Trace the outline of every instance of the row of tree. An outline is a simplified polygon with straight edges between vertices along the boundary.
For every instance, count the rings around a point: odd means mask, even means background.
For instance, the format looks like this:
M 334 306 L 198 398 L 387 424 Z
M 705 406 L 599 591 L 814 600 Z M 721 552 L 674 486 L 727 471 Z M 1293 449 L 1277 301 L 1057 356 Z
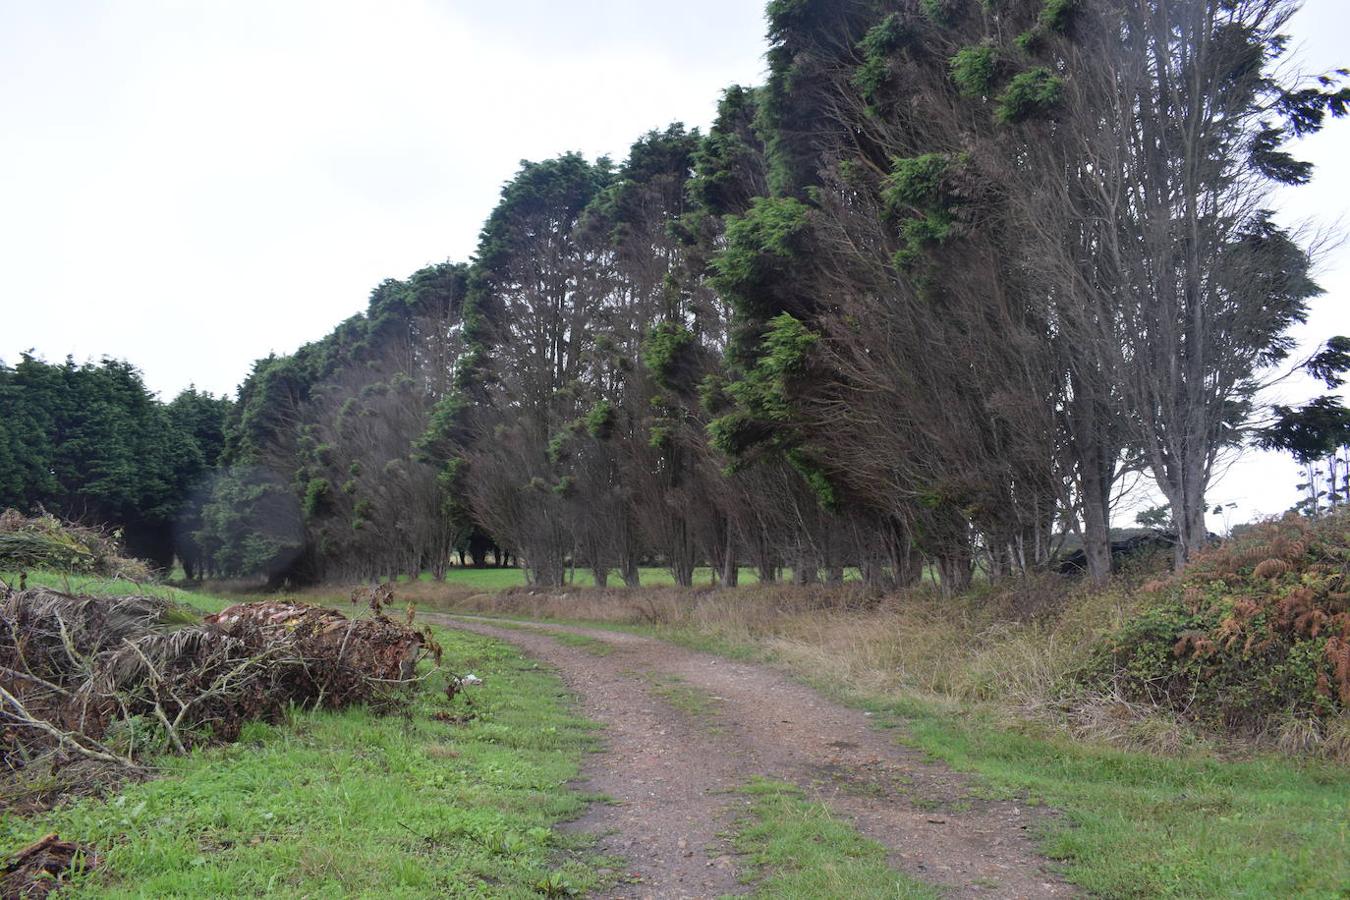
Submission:
M 1291 0 L 771 0 L 767 84 L 727 89 L 707 135 L 675 125 L 639 138 L 621 165 L 571 154 L 521 167 L 487 221 L 471 265 L 442 264 L 376 288 L 368 310 L 292 356 L 260 360 L 228 412 L 218 471 L 187 503 L 199 567 L 297 580 L 443 570 L 454 548 L 501 546 L 541 585 L 560 584 L 569 564 L 637 583 L 639 561 L 661 560 L 683 585 L 705 563 L 731 584 L 744 564 L 764 578 L 840 579 L 848 566 L 877 584 L 909 583 L 930 563 L 951 590 L 966 586 L 978 564 L 996 578 L 1047 564 L 1066 529 L 1080 532 L 1093 579 L 1110 573 L 1110 507 L 1123 474 L 1148 471 L 1172 511 L 1179 565 L 1205 540 L 1205 492 L 1218 455 L 1245 440 L 1263 378 L 1290 355 L 1289 330 L 1316 294 L 1308 253 L 1266 208 L 1273 187 L 1306 183 L 1312 172 L 1285 145 L 1348 111 L 1350 92 L 1333 77 L 1293 82 L 1281 76 Z
M 223 426 L 230 401 L 188 388 L 168 404 L 162 404 L 147 390 L 139 373 L 128 363 L 108 359 L 98 364 L 49 364 L 26 353 L 13 368 L 0 364 L 0 507 L 32 511 L 42 509 L 66 518 L 119 528 L 130 552 L 167 569 L 177 555 L 189 568 L 199 560 L 186 501 L 217 464 L 223 447 Z

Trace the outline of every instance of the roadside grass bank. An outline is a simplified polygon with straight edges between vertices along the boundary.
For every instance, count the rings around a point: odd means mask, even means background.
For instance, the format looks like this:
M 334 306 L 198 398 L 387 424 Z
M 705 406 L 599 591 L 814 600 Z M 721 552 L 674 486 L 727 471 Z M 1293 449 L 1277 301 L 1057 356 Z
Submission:
M 570 698 L 559 680 L 503 642 L 444 628 L 435 634 L 445 648 L 446 669 L 433 674 L 406 713 L 381 716 L 359 707 L 333 713 L 293 710 L 284 725 L 249 724 L 238 743 L 156 759 L 154 780 L 125 784 L 105 798 L 87 798 L 31 818 L 0 812 L 0 858 L 50 832 L 89 847 L 99 856 L 96 868 L 76 875 L 68 891 L 75 896 L 228 896 L 269 892 L 308 896 L 429 896 L 527 897 L 588 890 L 605 880 L 607 861 L 596 859 L 586 839 L 554 828 L 582 811 L 589 799 L 566 786 L 579 772 L 582 755 L 595 747 L 594 727 L 569 711 Z M 472 671 L 486 681 L 448 704 L 444 691 L 451 672 Z M 111 593 L 173 590 L 70 580 L 71 590 Z M 174 598 L 205 609 L 221 609 L 229 600 L 174 591 Z M 66 578 L 44 575 L 29 581 L 66 589 Z
M 1045 587 L 1042 596 L 983 594 L 945 599 L 922 591 L 878 600 L 855 593 L 764 588 L 735 594 L 697 591 L 585 592 L 563 596 L 516 591 L 461 604 L 461 612 L 567 622 L 641 633 L 718 654 L 777 665 L 841 701 L 871 711 L 881 727 L 895 727 L 897 738 L 958 769 L 977 774 L 991 793 L 1054 807 L 1062 813 L 1040 836 L 1043 852 L 1063 863 L 1066 876 L 1095 895 L 1107 897 L 1345 896 L 1350 878 L 1350 769 L 1338 761 L 1291 757 L 1195 730 L 1172 714 L 1105 696 L 1058 702 L 1055 689 L 1074 671 L 1097 636 L 1135 614 L 1134 594 L 1126 588 L 1067 600 Z

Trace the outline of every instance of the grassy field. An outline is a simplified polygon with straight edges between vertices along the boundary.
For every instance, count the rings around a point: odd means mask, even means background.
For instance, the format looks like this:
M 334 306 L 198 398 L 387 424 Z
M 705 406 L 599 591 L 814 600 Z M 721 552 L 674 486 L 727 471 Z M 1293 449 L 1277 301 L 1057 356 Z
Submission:
M 468 587 L 488 591 L 524 586 L 526 582 L 523 569 L 517 568 L 465 568 L 455 567 L 448 570 L 445 580 L 446 585 Z M 639 570 L 642 586 L 672 586 L 676 583 L 669 569 L 662 567 L 644 567 Z M 568 572 L 568 583 L 580 587 L 595 587 L 594 577 L 590 570 L 579 568 Z M 715 583 L 712 568 L 701 567 L 694 570 L 694 585 L 708 586 Z M 759 582 L 755 570 L 750 568 L 742 568 L 739 577 L 742 583 L 751 584 Z M 609 586 L 622 586 L 622 578 L 611 572 Z M 419 579 L 423 581 L 435 581 L 429 573 L 424 573 Z
M 1043 834 L 1043 851 L 1066 864 L 1066 875 L 1096 897 L 1345 897 L 1350 879 L 1350 773 L 1343 766 L 1322 762 L 1300 763 L 1271 756 L 1233 762 L 1207 755 L 1163 756 L 1114 749 L 1052 734 L 1017 733 L 988 716 L 909 699 L 850 695 L 852 703 L 876 711 L 880 725 L 898 726 L 898 736 L 958 769 L 978 773 L 995 792 L 1053 806 L 1064 813 L 1064 821 Z
M 558 679 L 502 642 L 444 629 L 436 631 L 453 671 L 474 671 L 486 684 L 469 690 L 472 706 L 446 704 L 437 675 L 406 715 L 380 716 L 360 708 L 337 712 L 293 711 L 285 724 L 249 724 L 238 743 L 155 760 L 156 778 L 30 818 L 0 812 L 0 859 L 50 831 L 93 848 L 101 859 L 95 870 L 78 873 L 62 896 L 98 897 L 279 895 L 284 896 L 528 897 L 580 895 L 621 878 L 622 861 L 596 857 L 587 839 L 555 827 L 582 812 L 589 799 L 568 788 L 584 753 L 596 747 L 595 727 L 569 712 L 569 698 Z M 884 850 L 788 786 L 757 781 L 745 789 L 751 803 L 727 837 L 743 856 L 756 897 L 930 897 L 933 891 L 886 867 Z M 92 594 L 154 593 L 211 612 L 236 601 L 232 598 L 93 578 L 38 574 L 28 583 Z M 658 685 L 657 692 L 693 718 L 711 716 L 709 701 L 676 680 Z M 571 635 L 566 642 L 592 653 L 608 653 L 608 643 Z M 471 715 L 463 721 L 439 721 L 436 714 Z
M 448 570 L 444 583 L 453 587 L 459 586 L 488 591 L 524 586 L 526 583 L 523 570 L 516 568 L 486 568 L 482 569 L 454 567 Z M 662 567 L 643 567 L 639 570 L 642 587 L 667 587 L 676 585 L 670 569 Z M 595 587 L 594 577 L 588 568 L 568 572 L 568 584 L 580 587 Z M 694 570 L 694 587 L 713 586 L 718 583 L 711 568 L 699 567 Z M 739 577 L 740 585 L 752 585 L 760 583 L 755 568 L 741 567 Z M 861 577 L 857 568 L 845 568 L 844 581 L 858 581 Z M 616 572 L 610 572 L 609 587 L 622 587 L 622 581 Z M 426 582 L 435 581 L 429 573 L 424 573 L 419 580 Z M 791 580 L 791 570 L 784 570 L 781 577 L 785 580 Z
M 439 632 L 450 668 L 477 673 L 486 683 L 471 690 L 473 718 L 461 724 L 433 720 L 435 712 L 465 713 L 462 699 L 449 706 L 435 679 L 407 715 L 379 716 L 360 708 L 335 713 L 295 711 L 283 726 L 249 725 L 240 743 L 157 760 L 158 779 L 128 786 L 105 800 L 88 799 L 31 819 L 0 813 L 0 857 L 50 831 L 95 847 L 103 860 L 97 870 L 78 879 L 72 895 L 96 897 L 285 895 L 292 896 L 406 896 L 527 897 L 586 890 L 604 879 L 604 862 L 593 859 L 584 841 L 553 828 L 582 810 L 587 799 L 566 787 L 594 742 L 594 728 L 569 712 L 569 699 L 558 679 L 499 642 L 458 632 Z M 220 608 L 224 599 L 173 592 L 203 609 Z M 118 593 L 124 585 L 79 580 L 70 586 Z

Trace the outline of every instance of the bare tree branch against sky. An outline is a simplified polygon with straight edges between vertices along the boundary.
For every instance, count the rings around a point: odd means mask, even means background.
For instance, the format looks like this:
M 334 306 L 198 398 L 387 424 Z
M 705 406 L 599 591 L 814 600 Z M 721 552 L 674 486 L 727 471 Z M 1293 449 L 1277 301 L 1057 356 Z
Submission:
M 364 307 L 371 287 L 436 260 L 467 259 L 501 185 L 524 158 L 541 159 L 570 149 L 620 157 L 638 134 L 676 120 L 703 127 L 711 120 L 721 87 L 762 80 L 764 29 L 761 0 L 693 0 L 678 4 L 608 0 L 560 5 L 541 0 L 410 2 L 0 2 L 0 358 L 12 363 L 30 347 L 49 360 L 114 356 L 132 361 L 166 399 L 190 383 L 215 392 L 232 391 L 257 357 L 291 351 Z M 1312 186 L 1281 194 L 1283 219 L 1335 225 L 1350 196 L 1350 127 L 1336 122 L 1295 149 L 1318 166 Z M 1252 453 L 1212 489 L 1213 503 L 1239 502 L 1232 521 L 1281 510 L 1294 501 L 1295 465 L 1272 454 Z M 1309 73 L 1346 65 L 1344 0 L 1310 0 L 1292 24 L 1294 54 Z M 1308 343 L 1350 330 L 1350 247 L 1335 247 L 1324 261 L 1319 278 L 1326 291 L 1298 336 Z M 1274 399 L 1301 400 L 1314 389 L 1291 381 Z

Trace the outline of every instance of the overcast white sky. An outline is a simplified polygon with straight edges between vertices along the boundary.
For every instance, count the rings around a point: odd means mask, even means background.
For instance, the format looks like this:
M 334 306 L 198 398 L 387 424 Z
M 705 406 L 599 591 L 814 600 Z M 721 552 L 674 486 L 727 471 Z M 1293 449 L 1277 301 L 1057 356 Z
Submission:
M 706 128 L 722 86 L 762 80 L 763 0 L 496 0 L 313 0 L 120 0 L 0 0 L 0 359 L 12 363 L 30 347 L 49 360 L 121 357 L 142 368 L 150 387 L 168 398 L 190 383 L 217 393 L 232 392 L 257 357 L 291 351 L 364 308 L 369 290 L 385 277 L 403 277 L 427 263 L 471 256 L 480 226 L 521 159 L 541 159 L 571 149 L 621 159 L 635 136 L 675 120 Z M 1281 196 L 1287 220 L 1337 224 L 1350 198 L 1350 122 L 1339 122 L 1298 149 L 1320 166 L 1314 185 Z M 1212 501 L 1241 503 L 1232 521 L 1285 509 L 1293 500 L 1294 466 L 1268 454 L 1250 454 L 1213 488 Z M 1345 0 L 1309 0 L 1291 29 L 1304 69 L 1316 71 L 1350 64 Z M 1327 291 L 1304 334 L 1312 341 L 1349 330 L 1350 248 L 1328 254 L 1320 279 Z M 1301 400 L 1312 388 L 1290 384 L 1280 399 Z

